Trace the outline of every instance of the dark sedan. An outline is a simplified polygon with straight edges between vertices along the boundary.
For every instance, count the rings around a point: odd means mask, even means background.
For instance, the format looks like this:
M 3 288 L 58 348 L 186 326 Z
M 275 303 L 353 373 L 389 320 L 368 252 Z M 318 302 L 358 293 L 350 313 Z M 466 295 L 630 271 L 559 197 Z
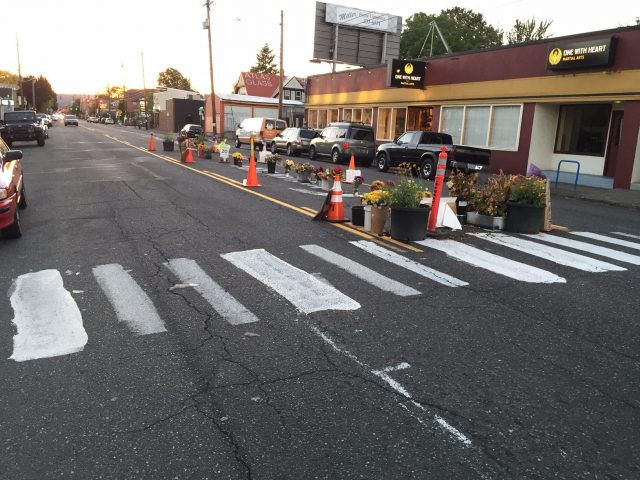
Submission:
M 276 153 L 279 151 L 283 151 L 289 156 L 297 156 L 301 153 L 307 153 L 309 149 L 310 141 L 318 136 L 318 132 L 313 129 L 307 128 L 287 128 L 275 137 L 274 138 L 271 144 L 271 152 Z

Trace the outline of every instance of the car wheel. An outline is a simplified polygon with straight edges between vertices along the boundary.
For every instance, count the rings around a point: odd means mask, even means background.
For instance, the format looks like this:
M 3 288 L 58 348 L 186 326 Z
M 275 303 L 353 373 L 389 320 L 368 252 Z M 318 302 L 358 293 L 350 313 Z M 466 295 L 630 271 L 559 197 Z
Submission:
M 386 172 L 389 168 L 389 164 L 388 159 L 385 153 L 381 153 L 377 156 L 376 161 L 378 171 L 382 172 Z
M 309 149 L 309 159 L 311 160 L 315 160 L 316 158 L 316 150 L 314 146 L 311 146 Z
M 332 163 L 336 164 L 340 163 L 340 153 L 338 149 L 333 149 L 331 157 Z
M 235 146 L 236 148 L 240 148 L 241 147 L 241 143 L 239 139 L 240 138 L 236 138 Z
M 274 141 L 273 143 L 272 141 L 270 150 L 272 154 L 276 154 L 277 152 L 277 147 Z
M 286 151 L 287 156 L 294 156 L 294 154 L 292 150 L 291 144 L 287 144 Z
M 14 222 L 9 226 L 3 229 L 2 230 L 2 234 L 4 238 L 11 239 L 16 239 L 21 237 L 22 233 L 20 220 L 20 216 L 17 208 L 14 215 Z
M 420 172 L 422 177 L 426 179 L 433 180 L 435 177 L 435 170 L 434 163 L 433 159 L 427 158 L 423 162 L 420 168 Z
M 23 180 L 23 184 L 21 188 L 20 196 L 20 200 L 18 204 L 19 209 L 23 209 L 27 208 L 27 202 L 25 186 Z
M 44 137 L 40 137 L 42 138 L 38 138 L 37 142 L 38 146 L 42 147 L 43 146 L 45 145 L 45 141 Z

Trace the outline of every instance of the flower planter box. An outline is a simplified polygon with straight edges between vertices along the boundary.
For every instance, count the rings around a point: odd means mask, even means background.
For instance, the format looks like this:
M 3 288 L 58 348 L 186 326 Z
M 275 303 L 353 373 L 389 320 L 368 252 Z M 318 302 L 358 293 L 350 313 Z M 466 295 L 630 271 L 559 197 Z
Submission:
M 275 174 L 276 164 L 275 162 L 267 162 L 267 173 L 271 174 Z
M 486 215 L 480 214 L 477 212 L 467 212 L 467 223 L 482 227 L 491 229 L 496 230 L 504 230 L 505 226 L 505 217 L 494 217 Z
M 506 230 L 513 233 L 536 234 L 543 228 L 544 222 L 544 213 L 545 207 L 535 207 L 529 204 L 507 201 L 507 215 L 505 225 Z

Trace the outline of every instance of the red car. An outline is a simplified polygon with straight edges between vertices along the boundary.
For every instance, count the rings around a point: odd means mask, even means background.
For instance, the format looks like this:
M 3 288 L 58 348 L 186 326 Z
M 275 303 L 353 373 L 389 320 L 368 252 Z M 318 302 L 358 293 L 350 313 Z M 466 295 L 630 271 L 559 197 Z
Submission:
M 27 205 L 21 160 L 22 158 L 22 151 L 18 150 L 10 150 L 4 141 L 0 138 L 0 231 L 4 238 L 18 238 L 22 236 L 20 220 L 19 209 L 25 209 Z

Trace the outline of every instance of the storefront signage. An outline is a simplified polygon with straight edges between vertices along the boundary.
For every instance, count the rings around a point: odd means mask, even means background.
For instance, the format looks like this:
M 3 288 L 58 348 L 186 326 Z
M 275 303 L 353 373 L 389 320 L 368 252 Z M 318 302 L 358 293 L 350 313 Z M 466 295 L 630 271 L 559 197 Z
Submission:
M 550 44 L 547 57 L 547 70 L 560 70 L 584 68 L 603 67 L 609 66 L 613 62 L 615 45 L 615 37 L 610 37 L 605 39 L 584 41 L 564 44 Z
M 331 4 L 326 4 L 325 22 L 330 23 L 363 29 L 370 29 L 389 32 L 390 33 L 398 33 L 398 17 L 393 15 L 369 11 L 362 10 L 355 8 Z
M 422 89 L 424 88 L 426 72 L 426 62 L 404 60 L 398 59 L 393 59 L 391 67 L 390 86 L 402 88 L 417 88 Z

